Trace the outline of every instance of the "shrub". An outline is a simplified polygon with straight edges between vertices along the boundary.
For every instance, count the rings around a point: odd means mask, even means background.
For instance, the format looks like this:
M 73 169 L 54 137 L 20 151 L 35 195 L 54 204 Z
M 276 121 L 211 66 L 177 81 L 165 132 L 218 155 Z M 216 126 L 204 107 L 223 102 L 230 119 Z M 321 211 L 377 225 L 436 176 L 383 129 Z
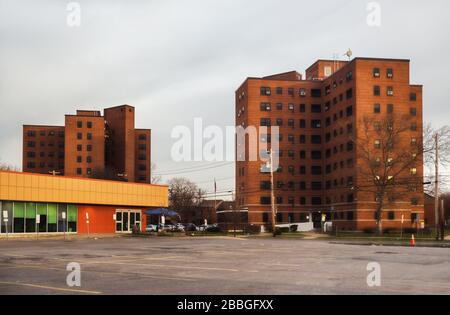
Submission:
M 298 231 L 298 225 L 291 225 L 290 228 L 290 232 L 293 232 L 294 233 Z
M 280 231 L 280 233 L 288 233 L 290 232 L 290 228 L 288 227 L 283 227 L 281 228 L 277 228 L 276 231 Z
M 255 225 L 251 224 L 253 225 L 248 225 L 246 228 L 246 232 L 250 234 L 260 234 L 261 232 L 261 226 L 257 225 Z

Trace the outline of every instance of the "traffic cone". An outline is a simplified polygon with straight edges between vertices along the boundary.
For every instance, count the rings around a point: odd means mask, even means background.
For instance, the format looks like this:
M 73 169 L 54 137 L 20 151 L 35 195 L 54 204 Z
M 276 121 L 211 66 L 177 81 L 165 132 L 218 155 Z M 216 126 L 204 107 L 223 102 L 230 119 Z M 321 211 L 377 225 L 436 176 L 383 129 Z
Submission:
M 411 239 L 410 243 L 411 247 L 415 247 L 415 238 L 413 233 Z

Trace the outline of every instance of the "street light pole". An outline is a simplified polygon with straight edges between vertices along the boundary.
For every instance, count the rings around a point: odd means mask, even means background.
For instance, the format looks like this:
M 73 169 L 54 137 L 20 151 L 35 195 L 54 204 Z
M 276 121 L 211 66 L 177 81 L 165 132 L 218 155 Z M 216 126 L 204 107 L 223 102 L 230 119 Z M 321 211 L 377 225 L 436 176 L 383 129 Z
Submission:
M 271 203 L 272 217 L 272 221 L 273 237 L 276 237 L 276 208 L 275 201 L 274 182 L 274 176 L 273 157 L 273 151 L 271 148 L 270 153 L 270 164 L 271 184 Z
M 436 238 L 437 242 L 439 239 L 439 187 L 439 136 L 436 132 L 435 139 L 435 220 Z

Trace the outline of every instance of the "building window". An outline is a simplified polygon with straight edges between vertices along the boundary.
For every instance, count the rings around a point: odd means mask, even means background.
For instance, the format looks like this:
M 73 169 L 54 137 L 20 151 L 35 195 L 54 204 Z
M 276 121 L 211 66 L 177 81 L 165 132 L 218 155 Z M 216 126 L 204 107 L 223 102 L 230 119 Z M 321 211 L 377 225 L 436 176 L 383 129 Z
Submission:
M 387 71 L 387 78 L 393 78 L 394 76 L 394 72 L 392 68 L 388 68 Z
M 283 93 L 283 88 L 281 87 L 277 87 L 276 92 L 278 95 L 282 95 Z
M 87 140 L 92 140 L 92 133 L 87 133 Z
M 417 116 L 417 109 L 415 108 L 410 108 L 410 115 L 413 116 Z
M 77 121 L 77 128 L 82 128 L 82 121 Z
M 288 95 L 290 96 L 294 96 L 294 89 L 292 88 L 288 88 Z
M 269 118 L 261 118 L 260 121 L 260 126 L 265 126 L 270 127 L 271 125 L 271 119 Z
M 86 162 L 90 164 L 91 162 L 92 164 L 92 157 L 91 156 L 87 156 L 86 161 Z
M 322 96 L 322 92 L 321 89 L 311 89 L 311 97 L 318 98 L 320 98 Z
M 311 120 L 311 128 L 316 129 L 321 128 L 321 120 Z
M 276 106 L 277 110 L 282 110 L 283 108 L 283 104 L 281 103 L 277 103 Z
M 288 122 L 288 126 L 293 128 L 294 126 L 295 128 L 295 123 L 294 119 L 289 119 Z
M 82 169 L 81 168 L 77 168 L 76 173 L 77 171 L 77 175 L 82 175 Z
M 271 104 L 269 103 L 261 103 L 260 108 L 261 111 L 271 111 Z
M 412 132 L 413 131 L 417 131 L 417 123 L 412 123 L 410 128 Z
M 32 169 L 36 167 L 36 166 L 35 162 L 28 162 L 27 164 L 27 168 Z
M 380 77 L 380 69 L 378 68 L 374 68 L 373 71 L 373 77 L 378 78 Z
M 348 89 L 346 92 L 346 98 L 347 100 L 352 98 L 353 96 L 353 89 Z
M 282 126 L 283 124 L 283 120 L 281 118 L 277 118 L 279 119 L 276 119 L 276 125 L 278 126 Z
M 381 94 L 380 86 L 374 86 L 374 96 L 380 96 Z
M 304 135 L 300 135 L 299 140 L 300 144 L 305 144 L 306 142 L 306 136 Z
M 302 119 L 299 121 L 300 127 L 301 128 L 303 129 L 306 128 L 306 120 Z
M 77 150 L 78 152 L 82 151 L 82 145 L 77 145 Z
M 416 206 L 419 204 L 419 199 L 417 198 L 411 198 L 411 205 Z
M 314 113 L 321 113 L 322 109 L 321 110 L 321 105 L 319 104 L 312 104 L 311 107 L 311 112 Z
M 294 105 L 295 104 L 289 104 L 288 107 L 289 111 L 293 112 L 295 108 Z
M 375 149 L 380 149 L 381 147 L 381 141 L 380 140 L 376 140 L 375 139 L 374 144 Z
M 28 147 L 33 148 L 37 145 L 36 144 L 34 141 L 28 141 L 27 144 Z
M 347 73 L 346 78 L 347 83 L 348 81 L 352 81 L 353 79 L 353 74 L 351 71 Z
M 387 96 L 394 96 L 394 88 L 392 86 L 388 86 L 390 87 L 387 87 Z
M 78 140 L 82 140 L 82 133 L 77 133 L 77 138 Z
M 346 109 L 346 116 L 349 117 L 353 115 L 353 108 L 352 106 L 348 106 Z
M 81 163 L 82 161 L 82 156 L 77 156 L 77 163 Z
M 304 104 L 300 104 L 300 113 L 305 113 L 306 111 L 306 105 Z
M 144 154 L 139 154 L 138 159 L 141 161 L 145 161 L 146 159 L 146 155 Z
M 144 142 L 143 144 L 139 144 L 138 147 L 139 150 L 144 150 L 144 152 L 147 148 L 146 144 Z
M 374 104 L 374 113 L 378 114 L 381 113 L 381 105 L 379 104 Z
M 300 150 L 300 159 L 306 159 L 306 151 L 302 150 L 301 152 Z
M 271 203 L 271 198 L 269 197 L 261 197 L 260 200 L 260 204 L 265 205 L 270 205 Z
M 394 112 L 394 108 L 393 104 L 387 104 L 387 112 L 388 114 L 392 114 Z
M 36 136 L 36 132 L 31 130 L 30 129 L 27 133 L 27 136 L 30 137 L 35 137 Z
M 322 142 L 322 136 L 320 135 L 311 135 L 311 143 L 314 144 L 321 144 Z
M 395 212 L 393 211 L 389 211 L 388 214 L 388 220 L 394 220 L 395 218 Z
M 87 145 L 86 149 L 87 149 L 88 152 L 91 152 L 92 150 L 92 145 Z
M 301 97 L 305 97 L 306 95 L 306 89 L 302 88 L 299 89 L 299 94 Z
M 269 214 L 267 213 L 263 213 L 262 215 L 262 219 L 263 223 L 268 223 L 269 221 Z
M 320 197 L 312 197 L 312 205 L 321 205 L 322 203 L 322 198 Z
M 139 134 L 139 135 L 138 139 L 143 141 L 147 139 L 147 138 L 146 134 Z
M 86 171 L 87 175 L 91 175 L 92 173 L 92 169 L 91 168 L 87 168 Z
M 410 170 L 410 174 L 414 176 L 417 175 L 417 168 L 411 168 Z
M 91 129 L 93 125 L 92 122 L 88 121 L 90 122 L 87 122 L 87 128 Z
M 300 197 L 300 204 L 302 205 L 306 205 L 306 197 Z
M 269 87 L 261 87 L 260 91 L 261 95 L 270 96 L 271 94 L 271 88 Z
M 311 158 L 314 160 L 318 160 L 322 159 L 322 151 L 311 151 Z
M 410 93 L 410 101 L 416 101 L 417 99 L 417 94 L 415 93 Z
M 312 166 L 311 169 L 311 174 L 314 175 L 322 175 L 322 167 L 320 166 Z

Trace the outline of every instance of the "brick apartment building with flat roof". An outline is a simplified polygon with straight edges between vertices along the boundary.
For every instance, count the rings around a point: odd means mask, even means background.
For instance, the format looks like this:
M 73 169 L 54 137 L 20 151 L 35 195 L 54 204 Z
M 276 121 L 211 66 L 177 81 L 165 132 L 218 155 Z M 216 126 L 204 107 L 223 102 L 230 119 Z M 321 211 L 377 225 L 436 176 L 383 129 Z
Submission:
M 408 150 L 410 143 L 421 143 L 423 126 L 422 117 L 422 85 L 410 85 L 410 61 L 396 59 L 356 58 L 350 61 L 319 60 L 306 70 L 306 79 L 299 73 L 295 71 L 259 78 L 249 78 L 236 90 L 236 125 L 246 128 L 250 126 L 280 126 L 280 168 L 274 175 L 274 180 L 277 214 L 277 223 L 307 222 L 312 217 L 316 227 L 320 227 L 323 214 L 341 229 L 356 230 L 375 229 L 377 225 L 376 208 L 376 195 L 354 188 L 363 186 L 368 180 L 361 170 L 361 145 L 357 139 L 364 130 L 362 121 L 367 117 L 376 121 L 394 113 L 411 119 L 411 127 L 403 135 L 405 144 L 398 150 Z M 250 224 L 269 226 L 271 221 L 271 189 L 270 174 L 262 171 L 262 161 L 251 161 L 247 160 L 236 162 L 236 204 L 239 209 L 248 209 L 248 220 Z M 403 215 L 405 228 L 414 227 L 417 221 L 424 218 L 424 199 L 422 183 L 423 173 L 423 158 L 419 156 L 414 167 L 404 171 L 402 176 L 420 181 L 420 187 L 409 193 L 385 203 L 383 210 L 383 229 L 400 227 Z M 260 134 L 260 141 L 270 142 L 271 138 Z
M 23 125 L 23 172 L 47 174 L 52 173 L 65 176 L 120 180 L 141 183 L 151 183 L 151 129 L 135 129 L 135 108 L 128 105 L 123 105 L 105 109 L 103 116 L 100 111 L 92 110 L 78 110 L 75 115 L 65 115 L 65 126 Z

